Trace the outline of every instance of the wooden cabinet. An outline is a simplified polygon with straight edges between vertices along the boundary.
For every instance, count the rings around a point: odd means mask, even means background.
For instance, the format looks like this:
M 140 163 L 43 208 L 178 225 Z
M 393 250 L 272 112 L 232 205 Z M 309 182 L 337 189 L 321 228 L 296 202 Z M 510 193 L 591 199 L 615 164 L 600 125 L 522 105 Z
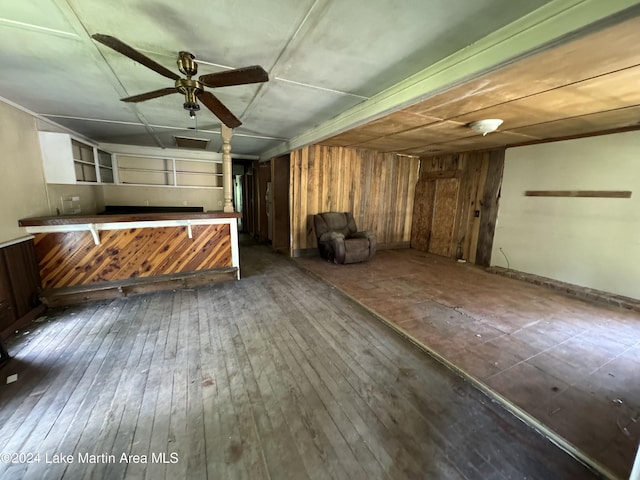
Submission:
M 0 253 L 0 331 L 2 331 L 16 320 L 15 311 L 15 306 L 7 269 L 3 256 Z
M 33 240 L 28 239 L 14 243 L 10 243 L 0 247 L 0 340 L 12 334 L 16 329 L 20 328 L 33 319 L 42 308 L 38 295 L 40 284 L 39 272 Z
M 39 132 L 40 145 L 46 182 L 58 184 L 97 183 L 114 183 L 114 178 L 111 154 L 79 141 L 64 133 L 52 132 Z

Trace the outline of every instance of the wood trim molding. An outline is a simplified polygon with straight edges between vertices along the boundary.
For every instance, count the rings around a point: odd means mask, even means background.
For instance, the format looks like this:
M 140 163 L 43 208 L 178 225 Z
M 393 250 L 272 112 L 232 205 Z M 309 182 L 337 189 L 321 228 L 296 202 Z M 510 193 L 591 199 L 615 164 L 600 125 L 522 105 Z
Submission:
M 558 43 L 565 41 L 568 37 L 594 28 L 594 24 L 602 25 L 614 21 L 616 15 L 629 15 L 625 10 L 638 6 L 635 0 L 613 0 L 606 2 L 595 0 L 568 0 L 563 2 L 551 2 L 488 35 L 466 48 L 460 50 L 347 110 L 339 115 L 285 142 L 281 142 L 261 155 L 262 160 L 276 157 L 284 153 L 293 151 L 307 145 L 316 143 L 423 100 L 431 96 L 521 58 Z
M 16 239 L 0 243 L 0 249 L 4 248 L 20 243 L 33 239 L 34 237 L 33 235 L 30 235 L 22 237 Z
M 602 198 L 631 198 L 632 191 L 618 191 L 596 190 L 529 190 L 525 192 L 525 196 L 534 197 L 579 197 Z

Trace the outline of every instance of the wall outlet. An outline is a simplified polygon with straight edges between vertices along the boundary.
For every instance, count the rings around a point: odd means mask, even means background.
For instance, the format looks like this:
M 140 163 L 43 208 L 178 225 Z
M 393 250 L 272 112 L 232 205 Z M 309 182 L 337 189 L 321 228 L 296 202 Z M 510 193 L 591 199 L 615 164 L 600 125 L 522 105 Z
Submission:
M 144 200 L 144 204 L 145 206 L 149 206 L 149 200 Z
M 222 202 L 220 199 L 217 203 L 218 208 L 219 207 L 222 207 Z

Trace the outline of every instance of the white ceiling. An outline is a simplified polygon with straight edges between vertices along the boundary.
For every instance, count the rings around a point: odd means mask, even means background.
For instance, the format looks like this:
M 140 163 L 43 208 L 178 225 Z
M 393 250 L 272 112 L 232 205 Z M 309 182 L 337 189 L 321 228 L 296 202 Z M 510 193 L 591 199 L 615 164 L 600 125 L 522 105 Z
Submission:
M 165 0 L 25 0 L 0 2 L 0 96 L 12 102 L 98 142 L 167 147 L 174 147 L 173 134 L 211 139 L 208 149 L 220 151 L 219 120 L 205 108 L 198 114 L 196 126 L 182 107 L 183 96 L 172 95 L 136 104 L 122 103 L 119 98 L 174 85 L 171 81 L 89 38 L 94 32 L 114 36 L 177 73 L 177 51 L 186 50 L 194 53 L 202 74 L 257 64 L 269 71 L 269 83 L 215 89 L 215 94 L 244 124 L 234 131 L 233 153 L 251 155 L 282 150 L 309 131 L 354 108 L 371 103 L 377 95 L 444 58 L 474 46 L 480 39 L 544 6 L 549 0 L 514 1 L 510 0 L 442 0 L 185 0 L 181 2 Z M 554 1 L 556 10 L 589 1 Z M 362 115 L 354 122 L 362 124 L 365 119 Z

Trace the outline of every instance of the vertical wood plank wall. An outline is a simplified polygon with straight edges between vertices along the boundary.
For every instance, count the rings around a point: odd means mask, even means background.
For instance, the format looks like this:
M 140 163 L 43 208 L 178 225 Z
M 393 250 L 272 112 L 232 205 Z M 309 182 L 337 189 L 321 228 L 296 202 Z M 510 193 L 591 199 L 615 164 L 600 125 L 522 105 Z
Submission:
M 295 257 L 304 250 L 317 247 L 312 218 L 314 214 L 327 211 L 352 211 L 359 230 L 371 230 L 375 232 L 378 244 L 383 247 L 407 247 L 410 241 L 415 187 L 418 175 L 420 163 L 418 158 L 390 153 L 384 153 L 360 149 L 314 145 L 291 152 L 290 167 L 291 229 L 292 239 L 291 252 Z
M 421 158 L 420 177 L 416 187 L 411 240 L 412 248 L 452 258 L 461 258 L 473 263 L 488 265 L 493 239 L 504 160 L 504 149 L 489 151 L 452 154 Z
M 290 159 L 290 155 L 285 155 L 271 160 L 272 203 L 271 207 L 272 233 L 272 248 L 277 251 L 289 253 L 290 247 L 290 210 L 289 205 Z

